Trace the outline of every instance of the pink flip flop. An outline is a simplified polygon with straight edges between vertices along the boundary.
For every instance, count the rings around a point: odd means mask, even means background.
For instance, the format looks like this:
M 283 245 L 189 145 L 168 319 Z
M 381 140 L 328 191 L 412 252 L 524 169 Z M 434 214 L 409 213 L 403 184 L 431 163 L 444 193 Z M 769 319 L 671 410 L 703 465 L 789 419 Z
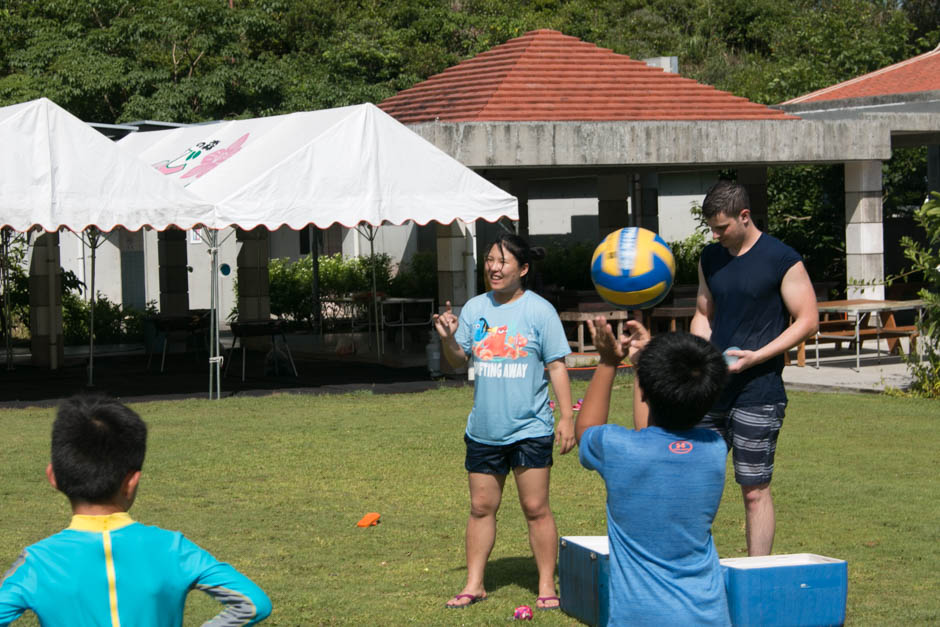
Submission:
M 487 600 L 487 598 L 484 594 L 479 596 L 465 593 L 455 595 L 451 600 L 459 600 L 464 598 L 471 599 L 468 603 L 460 605 L 451 605 L 449 601 L 444 607 L 448 609 L 463 609 L 479 602 Z
M 560 609 L 560 598 L 557 596 L 545 596 L 543 597 L 537 597 L 536 609 L 540 611 L 549 611 L 556 610 Z M 555 601 L 559 604 L 552 606 L 546 607 L 542 607 L 538 606 L 538 602 L 545 603 L 551 601 Z

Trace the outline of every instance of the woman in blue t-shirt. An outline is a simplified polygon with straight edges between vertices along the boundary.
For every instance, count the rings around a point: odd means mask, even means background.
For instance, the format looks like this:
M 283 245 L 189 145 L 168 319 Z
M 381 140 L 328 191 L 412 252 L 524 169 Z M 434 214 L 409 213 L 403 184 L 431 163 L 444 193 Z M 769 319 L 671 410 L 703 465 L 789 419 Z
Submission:
M 445 357 L 455 369 L 467 365 L 471 359 L 474 372 L 474 400 L 465 433 L 466 453 L 465 466 L 469 474 L 470 512 L 466 533 L 467 582 L 461 592 L 448 601 L 446 607 L 457 609 L 485 600 L 484 570 L 496 536 L 496 518 L 506 477 L 512 469 L 539 575 L 537 609 L 558 609 L 561 603 L 555 593 L 554 577 L 557 554 L 557 531 L 549 503 L 550 468 L 556 432 L 561 454 L 569 452 L 575 444 L 570 385 L 564 358 L 571 351 L 554 306 L 524 286 L 533 261 L 545 255 L 540 249 L 531 249 L 522 237 L 503 232 L 487 250 L 484 275 L 491 290 L 468 301 L 456 318 L 448 301 L 444 313 L 434 316 L 434 325 L 441 338 Z M 548 395 L 546 369 L 562 414 L 556 426 Z

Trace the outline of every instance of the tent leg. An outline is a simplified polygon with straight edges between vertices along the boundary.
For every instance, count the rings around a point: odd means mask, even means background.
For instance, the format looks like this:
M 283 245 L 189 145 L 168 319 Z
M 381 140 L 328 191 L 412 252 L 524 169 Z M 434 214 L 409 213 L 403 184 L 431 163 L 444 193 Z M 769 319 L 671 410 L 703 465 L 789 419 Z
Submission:
M 89 336 L 88 387 L 93 387 L 94 349 L 94 334 L 95 304 L 96 300 L 95 287 L 96 260 L 97 236 L 93 229 L 89 231 L 89 239 L 91 246 L 91 273 L 90 288 L 91 296 Z
M 221 363 L 223 359 L 220 353 L 219 324 L 218 308 L 219 304 L 219 295 L 218 230 L 204 228 L 202 233 L 203 239 L 208 246 L 208 251 L 210 255 L 210 328 L 209 365 L 209 399 L 221 399 Z
M 11 338 L 12 334 L 12 322 L 10 312 L 8 271 L 8 262 L 10 234 L 9 228 L 2 228 L 2 248 L 0 248 L 0 267 L 3 297 L 4 325 L 4 331 L 6 355 L 6 370 L 10 371 L 14 370 L 13 361 L 12 342 Z

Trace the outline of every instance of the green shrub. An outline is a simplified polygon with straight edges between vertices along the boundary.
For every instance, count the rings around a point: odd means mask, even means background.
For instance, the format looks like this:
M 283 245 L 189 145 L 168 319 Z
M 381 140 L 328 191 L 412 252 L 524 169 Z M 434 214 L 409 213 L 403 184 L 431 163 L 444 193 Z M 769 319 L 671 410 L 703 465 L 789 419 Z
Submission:
M 28 275 L 24 266 L 27 248 L 25 237 L 5 227 L 2 233 L 2 243 L 0 243 L 0 263 L 6 276 L 6 283 L 2 288 L 8 301 L 10 319 L 6 320 L 7 313 L 4 309 L 4 302 L 0 299 L 0 335 L 4 334 L 9 330 L 28 328 L 29 318 L 29 286 Z
M 368 257 L 344 257 L 340 254 L 319 257 L 319 290 L 321 299 L 347 298 L 354 295 L 371 294 L 372 286 L 372 267 L 376 270 L 376 290 L 381 294 L 389 294 L 392 282 L 391 273 L 391 257 L 383 253 Z M 301 324 L 311 325 L 313 321 L 313 265 L 311 257 L 302 257 L 294 261 L 287 258 L 276 258 L 269 261 L 270 301 L 272 314 Z M 229 317 L 230 321 L 237 317 L 237 304 Z M 422 273 L 427 262 L 422 260 L 421 265 Z
M 546 247 L 546 257 L 538 262 L 535 269 L 541 276 L 541 284 L 546 289 L 575 290 L 589 290 L 593 289 L 590 273 L 591 259 L 597 244 L 593 242 L 583 241 L 572 244 L 554 243 Z
M 120 304 L 112 302 L 99 292 L 95 304 L 95 342 L 102 344 L 130 343 L 143 341 L 143 320 L 147 315 L 155 314 L 156 308 L 152 302 L 144 312 L 133 308 L 123 308 Z M 63 294 L 62 304 L 63 308 L 63 337 L 66 345 L 88 344 L 89 339 L 90 304 L 76 292 L 68 291 Z
M 676 262 L 676 272 L 673 284 L 698 284 L 698 266 L 700 255 L 707 242 L 705 234 L 701 231 L 697 231 L 685 239 L 669 243 Z
M 887 283 L 913 275 L 923 276 L 924 286 L 917 295 L 927 303 L 917 324 L 919 336 L 918 340 L 919 350 L 904 357 L 913 380 L 910 393 L 917 397 L 940 398 L 940 193 L 932 192 L 923 206 L 915 212 L 915 220 L 927 233 L 927 244 L 923 245 L 906 236 L 901 241 L 905 256 L 912 264 L 909 271 L 898 277 L 888 278 Z
M 313 309 L 312 278 L 313 274 L 312 261 L 310 257 L 303 257 L 293 262 L 286 258 L 277 258 L 269 261 L 269 276 L 270 286 L 269 290 L 271 312 L 278 317 L 289 318 L 298 322 L 310 322 Z
M 437 300 L 438 280 L 436 254 L 428 252 L 414 254 L 409 263 L 400 264 L 397 275 L 390 280 L 388 292 L 390 296 L 412 298 L 425 298 L 430 297 Z
M 391 270 L 391 257 L 383 253 L 372 256 L 354 257 L 345 257 L 338 253 L 331 256 L 320 256 L 319 261 L 320 290 L 322 298 L 335 298 L 372 290 L 372 277 L 371 272 L 373 265 L 376 270 L 376 288 L 378 292 L 388 292 Z

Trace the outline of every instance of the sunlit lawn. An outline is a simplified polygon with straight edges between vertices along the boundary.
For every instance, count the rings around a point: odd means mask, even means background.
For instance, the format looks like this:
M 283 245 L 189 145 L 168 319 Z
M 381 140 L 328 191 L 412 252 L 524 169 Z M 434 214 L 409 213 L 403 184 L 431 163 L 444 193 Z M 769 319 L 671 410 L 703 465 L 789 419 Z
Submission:
M 514 487 L 508 481 L 496 545 L 486 577 L 490 601 L 462 611 L 445 610 L 442 603 L 461 588 L 464 575 L 463 534 L 467 509 L 462 434 L 472 395 L 470 388 L 448 388 L 419 394 L 307 396 L 291 395 L 211 401 L 168 401 L 134 406 L 151 426 L 149 448 L 140 495 L 132 513 L 140 521 L 178 530 L 258 581 L 276 605 L 271 625 L 495 624 L 510 620 L 514 606 L 534 603 L 536 578 Z M 774 491 L 778 512 L 777 553 L 809 552 L 846 559 L 849 564 L 848 618 L 852 624 L 922 624 L 940 621 L 940 514 L 937 463 L 940 406 L 935 402 L 866 395 L 793 393 L 778 449 Z M 43 470 L 47 462 L 52 409 L 0 410 L 0 571 L 12 562 L 22 547 L 64 527 L 69 515 L 66 501 L 46 484 Z M 580 467 L 575 453 L 557 458 L 552 477 L 552 504 L 562 535 L 605 535 L 604 492 L 600 478 Z M 744 555 L 743 512 L 738 488 L 731 481 L 713 529 L 721 557 Z M 190 596 L 186 624 L 199 624 L 218 609 L 197 592 Z M 621 380 L 616 396 L 618 421 L 630 425 L 628 379 Z M 544 624 L 578 624 L 559 612 L 538 612 L 535 620 Z M 370 510 L 382 513 L 382 524 L 365 530 L 355 523 Z M 583 396 L 584 383 L 575 383 L 574 397 Z M 31 615 L 20 623 L 37 624 Z

